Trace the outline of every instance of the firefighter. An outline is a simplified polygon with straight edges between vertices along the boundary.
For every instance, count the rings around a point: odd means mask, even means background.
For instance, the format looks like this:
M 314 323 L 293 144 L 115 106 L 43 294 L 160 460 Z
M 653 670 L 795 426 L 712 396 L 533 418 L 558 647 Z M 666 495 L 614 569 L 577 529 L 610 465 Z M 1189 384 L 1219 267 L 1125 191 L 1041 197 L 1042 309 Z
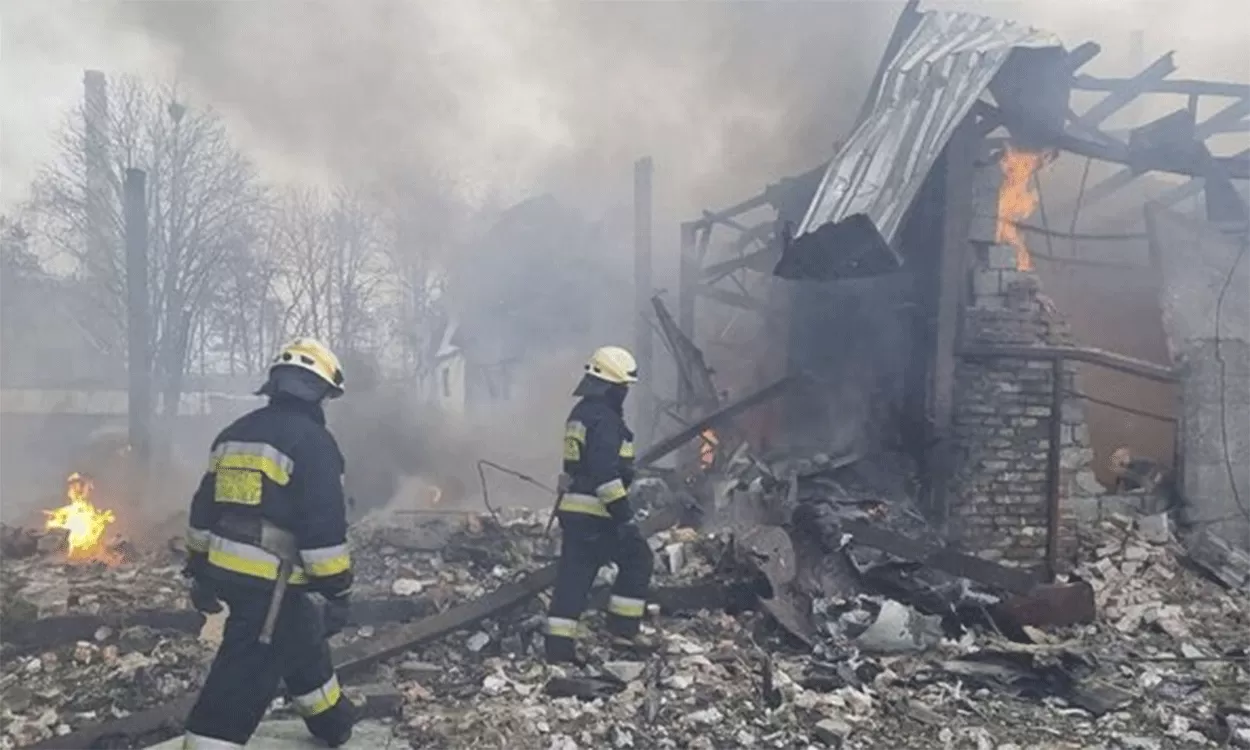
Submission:
M 562 546 L 546 630 L 546 655 L 549 662 L 580 663 L 576 651 L 577 623 L 586 605 L 589 591 L 600 567 L 614 561 L 619 571 L 609 600 L 607 624 L 614 646 L 630 648 L 645 645 L 637 639 L 653 566 L 653 555 L 633 518 L 628 492 L 633 479 L 634 437 L 624 422 L 623 406 L 630 384 L 637 381 L 637 365 L 632 355 L 622 347 L 606 346 L 594 352 L 573 395 L 581 397 L 567 419 L 564 436 L 563 471 L 557 514 L 562 530 Z
M 353 723 L 353 708 L 342 694 L 325 640 L 346 625 L 353 574 L 347 545 L 343 486 L 344 458 L 325 424 L 322 402 L 342 395 L 345 381 L 337 356 L 316 340 L 299 337 L 282 348 L 272 362 L 268 378 L 257 394 L 269 397 L 268 404 L 237 419 L 214 440 L 207 470 L 192 501 L 187 543 L 191 601 L 200 612 L 219 613 L 223 600 L 229 609 L 221 643 L 204 686 L 187 720 L 183 750 L 244 749 L 282 683 L 312 735 L 334 748 L 349 740 Z M 310 592 L 325 598 L 319 609 Z

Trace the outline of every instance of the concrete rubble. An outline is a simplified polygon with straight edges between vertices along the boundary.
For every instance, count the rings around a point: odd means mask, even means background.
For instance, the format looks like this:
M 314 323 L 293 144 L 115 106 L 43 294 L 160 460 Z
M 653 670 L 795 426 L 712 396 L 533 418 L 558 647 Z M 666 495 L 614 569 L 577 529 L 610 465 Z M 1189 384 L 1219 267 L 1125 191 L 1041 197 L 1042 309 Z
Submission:
M 723 512 L 750 500 L 781 503 L 780 526 L 751 525 L 710 510 L 704 532 L 680 526 L 650 538 L 657 560 L 655 589 L 668 592 L 668 603 L 652 605 L 646 631 L 661 644 L 657 654 L 623 655 L 607 650 L 595 612 L 587 615 L 590 667 L 580 671 L 549 667 L 540 660 L 545 593 L 488 620 L 374 666 L 348 690 L 396 739 L 413 747 L 554 748 L 821 748 L 929 747 L 1024 748 L 1250 747 L 1250 666 L 1247 662 L 1250 600 L 1191 567 L 1185 548 L 1155 520 L 1113 516 L 1083 529 L 1071 576 L 1093 590 L 1094 621 L 1059 627 L 1036 627 L 994 614 L 1012 593 L 879 551 L 838 530 L 855 520 L 922 540 L 933 536 L 921 519 L 870 466 L 826 461 L 747 462 L 721 500 Z M 213 651 L 194 629 L 100 627 L 92 636 L 34 649 L 5 641 L 0 688 L 3 722 L 0 748 L 20 748 L 90 723 L 149 708 L 196 688 Z M 555 534 L 543 537 L 544 513 L 512 512 L 496 518 L 486 514 L 397 514 L 353 529 L 362 602 L 423 603 L 409 610 L 376 606 L 375 620 L 348 628 L 335 646 L 381 638 L 391 619 L 412 619 L 474 599 L 553 559 Z M 39 557 L 4 561 L 5 618 L 57 617 L 76 613 L 104 617 L 142 602 L 186 609 L 176 558 L 148 559 L 86 570 Z M 735 586 L 741 595 L 701 601 L 701 591 Z M 290 716 L 279 697 L 272 717 Z

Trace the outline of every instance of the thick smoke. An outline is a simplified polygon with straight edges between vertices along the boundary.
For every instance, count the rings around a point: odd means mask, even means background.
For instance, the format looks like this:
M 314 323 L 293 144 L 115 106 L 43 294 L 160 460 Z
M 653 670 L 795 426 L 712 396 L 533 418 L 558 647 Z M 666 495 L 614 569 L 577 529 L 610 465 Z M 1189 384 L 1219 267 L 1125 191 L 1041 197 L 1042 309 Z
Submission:
M 319 164 L 337 179 L 366 179 L 383 174 L 448 174 L 468 198 L 500 194 L 511 200 L 540 190 L 580 197 L 590 206 L 618 197 L 628 184 L 630 161 L 646 153 L 656 158 L 665 207 L 687 212 L 721 202 L 733 202 L 786 171 L 817 163 L 853 117 L 895 16 L 894 4 L 784 3 L 361 2 L 271 0 L 263 3 L 126 3 L 116 14 L 122 28 L 140 28 L 175 53 L 179 76 L 219 107 L 246 123 L 264 147 L 293 160 Z
M 674 288 L 665 275 L 675 263 L 676 222 L 754 195 L 766 184 L 822 162 L 853 122 L 902 2 L 567 2 L 267 0 L 260 2 L 79 2 L 0 0 L 4 113 L 2 202 L 13 201 L 48 143 L 47 130 L 78 96 L 83 66 L 177 80 L 193 99 L 218 109 L 267 177 L 280 181 L 362 185 L 409 197 L 412 214 L 474 216 L 476 209 L 548 193 L 596 218 L 614 211 L 618 235 L 589 250 L 627 269 L 630 164 L 642 154 L 655 158 L 657 285 Z M 1070 46 L 1092 38 L 1105 48 L 1088 72 L 1124 76 L 1168 49 L 1176 49 L 1180 77 L 1247 80 L 1246 26 L 1240 0 L 1199 0 L 1187 3 L 1107 1 L 1092 15 L 1087 2 L 925 2 L 922 9 L 962 10 L 1004 17 L 1058 32 Z M 526 401 L 536 409 L 499 416 L 523 437 L 555 434 L 581 352 L 570 352 L 567 362 L 548 359 L 526 377 Z M 595 335 L 629 343 L 632 320 Z M 554 442 L 533 459 L 536 466 L 548 460 Z M 442 243 L 443 229 L 432 230 L 426 244 Z M 1141 29 L 1141 50 L 1133 49 L 1133 32 Z

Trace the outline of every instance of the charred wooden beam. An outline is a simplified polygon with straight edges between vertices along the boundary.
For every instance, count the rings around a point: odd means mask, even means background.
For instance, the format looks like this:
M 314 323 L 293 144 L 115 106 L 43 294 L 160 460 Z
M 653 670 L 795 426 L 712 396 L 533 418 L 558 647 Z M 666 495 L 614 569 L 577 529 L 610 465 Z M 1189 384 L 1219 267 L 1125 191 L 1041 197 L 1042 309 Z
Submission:
M 1250 111 L 1250 98 L 1232 104 L 1195 126 L 1194 137 L 1196 141 L 1201 142 L 1243 122 L 1242 118 Z M 1089 188 L 1082 196 L 1082 203 L 1089 205 L 1098 202 L 1131 183 L 1145 172 L 1130 166 L 1107 177 Z M 1250 162 L 1250 151 L 1244 151 L 1225 160 L 1217 160 L 1217 164 Z M 1192 175 L 1198 185 L 1189 195 L 1195 194 L 1201 189 L 1206 173 Z
M 779 255 L 778 249 L 772 246 L 768 246 L 754 252 L 710 265 L 703 269 L 703 280 L 705 284 L 713 284 L 731 274 L 741 270 L 750 270 L 765 274 L 769 274 L 776 263 Z
M 1161 93 L 1198 96 L 1220 96 L 1242 98 L 1250 98 L 1250 84 L 1179 79 L 1158 80 L 1145 87 L 1141 93 Z M 1076 75 L 1073 80 L 1073 88 L 1081 90 L 1113 92 L 1119 90 L 1132 79 L 1098 77 L 1087 75 Z
M 695 288 L 698 294 L 720 303 L 772 317 L 779 315 L 778 311 L 767 304 L 745 294 L 705 284 L 700 284 Z
M 1029 571 L 1006 567 L 994 562 L 955 551 L 940 545 L 927 543 L 860 521 L 843 521 L 841 530 L 852 535 L 853 542 L 875 548 L 897 557 L 924 565 L 998 589 L 1018 594 L 1023 594 L 1032 591 L 1038 582 L 1037 577 Z
M 704 410 L 715 410 L 719 405 L 719 396 L 702 352 L 698 348 L 681 330 L 658 295 L 651 297 L 651 302 L 659 326 L 661 337 L 676 365 L 681 383 L 689 396 L 688 405 L 695 405 Z
M 1109 117 L 1124 108 L 1153 85 L 1159 83 L 1177 69 L 1170 51 L 1136 75 L 1110 91 L 1105 97 L 1077 118 L 1082 125 L 1095 129 Z
M 1068 71 L 1073 74 L 1099 54 L 1102 48 L 1095 42 L 1091 41 L 1087 41 L 1068 52 L 1067 56 L 1066 65 Z
M 790 375 L 775 382 L 756 392 L 725 406 L 719 410 L 692 423 L 682 430 L 658 442 L 639 455 L 636 463 L 641 468 L 652 464 L 676 450 L 697 437 L 704 431 L 710 428 L 716 428 L 757 406 L 778 396 L 805 379 L 801 376 Z
M 103 626 L 116 631 L 138 626 L 159 630 L 174 631 L 191 634 L 198 633 L 203 626 L 205 619 L 203 615 L 193 610 L 166 610 L 144 609 L 116 615 L 67 615 L 41 618 L 26 622 L 5 622 L 3 645 L 14 653 L 21 653 L 93 639 L 96 632 Z
M 1028 121 L 1017 113 L 1005 111 L 984 102 L 978 102 L 973 111 L 980 117 L 984 118 L 986 125 L 1001 124 L 1013 131 L 1013 135 L 1024 134 L 1030 141 L 1046 143 L 1053 147 L 1079 155 L 1128 166 L 1136 173 L 1156 171 L 1199 177 L 1207 176 L 1211 162 L 1226 170 L 1230 178 L 1243 180 L 1250 179 L 1250 157 L 1164 158 L 1158 155 L 1147 155 L 1143 158 L 1133 153 L 1126 145 L 1114 142 L 1094 142 L 1065 133 L 1047 131 L 1036 123 Z

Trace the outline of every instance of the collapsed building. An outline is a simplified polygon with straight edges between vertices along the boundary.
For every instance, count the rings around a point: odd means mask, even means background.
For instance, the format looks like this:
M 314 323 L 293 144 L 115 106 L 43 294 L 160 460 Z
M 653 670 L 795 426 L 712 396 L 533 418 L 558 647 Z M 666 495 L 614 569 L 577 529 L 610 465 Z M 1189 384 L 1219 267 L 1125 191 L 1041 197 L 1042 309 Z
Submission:
M 1167 54 L 1130 79 L 1100 79 L 1078 73 L 1100 50 L 1091 42 L 1068 52 L 1047 34 L 986 18 L 905 11 L 858 124 L 825 166 L 772 185 L 759 196 L 684 224 L 678 326 L 735 389 L 755 389 L 786 372 L 808 372 L 821 384 L 794 392 L 768 417 L 755 418 L 754 444 L 776 438 L 833 454 L 888 449 L 915 468 L 917 504 L 953 543 L 984 556 L 1061 571 L 1068 559 L 1077 519 L 1125 504 L 1174 503 L 1184 525 L 1250 548 L 1250 468 L 1235 460 L 1247 443 L 1246 308 L 1232 289 L 1245 289 L 1247 155 L 1214 156 L 1209 141 L 1230 131 L 1245 135 L 1248 86 L 1168 79 L 1176 66 Z M 1190 178 L 1152 201 L 1137 201 L 1139 234 L 1078 234 L 1071 230 L 1082 210 L 1097 221 L 1106 198 L 1153 170 Z M 1167 486 L 1128 500 L 1114 498 L 1113 453 L 1124 446 L 1169 468 Z M 1039 170 L 1065 155 L 1124 166 L 1103 180 L 1048 196 L 1050 212 L 1038 193 Z M 1184 108 L 1114 135 L 1101 123 L 1150 93 L 1187 97 Z M 674 406 L 688 416 L 716 403 L 717 390 L 682 386 Z M 1128 239 L 1138 244 L 1106 261 L 1079 256 L 1077 248 Z M 1080 116 L 1072 110 L 1073 91 L 1106 92 Z M 1152 420 L 1126 435 L 1116 425 L 1144 413 Z M 1174 207 L 1192 198 L 1206 214 L 1197 220 Z M 1105 279 L 1074 286 L 1068 272 L 1073 269 Z M 1220 110 L 1199 120 L 1200 103 L 1218 98 Z M 1075 317 L 1055 301 L 1074 297 Z M 1049 253 L 1060 240 L 1073 254 Z
M 649 344 L 656 335 L 675 364 L 677 393 L 644 398 L 638 498 L 658 562 L 650 620 L 665 648 L 647 662 L 602 661 L 600 675 L 566 674 L 539 664 L 537 642 L 555 549 L 542 513 L 473 513 L 419 506 L 362 519 L 351 531 L 360 589 L 350 629 L 332 642 L 338 672 L 370 718 L 360 733 L 377 746 L 553 748 L 608 747 L 1083 747 L 1250 746 L 1246 628 L 1250 623 L 1244 508 L 1249 362 L 1245 289 L 1246 200 L 1232 181 L 1250 178 L 1248 156 L 1215 157 L 1206 140 L 1225 131 L 1246 132 L 1250 85 L 1173 81 L 1170 56 L 1125 81 L 1079 75 L 1098 47 L 1062 48 L 1051 35 L 989 18 L 914 9 L 904 10 L 857 124 L 829 161 L 737 205 L 682 225 L 681 283 L 674 313 L 653 290 L 640 260 L 639 311 L 647 313 L 639 365 L 651 371 L 664 366 Z M 207 665 L 214 624 L 187 610 L 169 550 L 133 551 L 122 565 L 58 566 L 42 536 L 5 530 L 3 748 L 143 747 L 175 735 Z M 1144 207 L 1143 263 L 1078 254 L 1075 221 L 1054 229 L 1038 187 L 1038 171 L 1060 153 L 1126 165 L 1122 171 L 1073 193 L 1074 205 L 1090 204 L 1154 170 L 1191 178 Z M 1146 91 L 1190 97 L 1187 108 L 1120 134 L 1100 124 Z M 1125 440 L 1108 413 L 1153 420 L 1139 433 L 1154 468 L 1109 471 Z M 1102 272 L 1132 295 L 1064 291 L 1065 267 Z M 1119 315 L 1145 331 L 1126 352 L 1096 334 Z M 291 708 L 279 699 L 260 737 L 275 737 Z M 1077 116 L 1072 90 L 1107 92 Z M 1202 97 L 1234 101 L 1199 122 Z M 1206 214 L 1198 219 L 1172 206 L 1195 197 Z M 1069 257 L 1044 244 L 1048 237 L 1073 247 Z

